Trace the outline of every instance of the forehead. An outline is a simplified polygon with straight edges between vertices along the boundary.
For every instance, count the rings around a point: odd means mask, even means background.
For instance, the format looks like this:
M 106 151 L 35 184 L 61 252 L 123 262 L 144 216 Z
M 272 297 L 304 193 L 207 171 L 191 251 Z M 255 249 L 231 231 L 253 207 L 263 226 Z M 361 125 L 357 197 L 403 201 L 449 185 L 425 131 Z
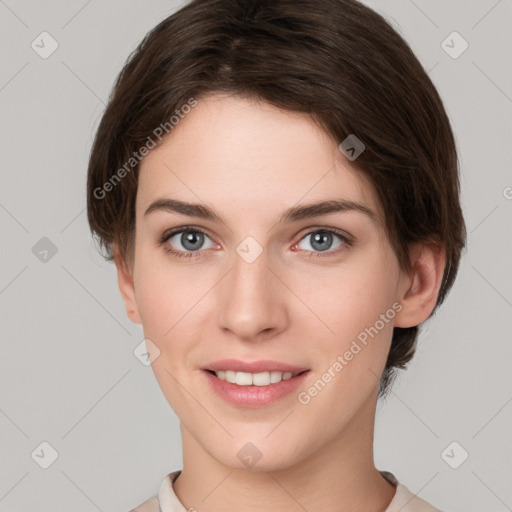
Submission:
M 365 204 L 380 214 L 369 180 L 355 169 L 338 149 L 337 143 L 305 114 L 283 110 L 263 102 L 231 96 L 216 94 L 201 99 L 177 124 L 158 147 L 152 150 L 142 161 L 139 175 L 138 208 L 145 208 L 158 197 L 170 196 L 189 201 L 228 206 L 249 211 L 275 210 L 278 206 L 340 198 Z

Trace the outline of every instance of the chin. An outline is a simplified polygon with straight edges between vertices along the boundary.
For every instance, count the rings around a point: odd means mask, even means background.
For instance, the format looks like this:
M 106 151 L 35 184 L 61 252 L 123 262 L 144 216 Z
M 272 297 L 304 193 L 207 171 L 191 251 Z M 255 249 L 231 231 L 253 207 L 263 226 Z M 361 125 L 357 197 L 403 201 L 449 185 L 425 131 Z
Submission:
M 277 436 L 271 441 L 267 436 L 268 432 L 260 436 L 251 436 L 250 432 L 246 431 L 243 436 L 231 438 L 228 443 L 220 441 L 208 450 L 211 455 L 220 463 L 228 467 L 238 470 L 247 470 L 252 472 L 271 471 L 277 471 L 284 470 L 299 461 L 296 455 L 302 451 L 295 445 L 290 444 L 286 445 L 283 444 L 283 439 Z M 213 439 L 210 436 L 209 443 Z

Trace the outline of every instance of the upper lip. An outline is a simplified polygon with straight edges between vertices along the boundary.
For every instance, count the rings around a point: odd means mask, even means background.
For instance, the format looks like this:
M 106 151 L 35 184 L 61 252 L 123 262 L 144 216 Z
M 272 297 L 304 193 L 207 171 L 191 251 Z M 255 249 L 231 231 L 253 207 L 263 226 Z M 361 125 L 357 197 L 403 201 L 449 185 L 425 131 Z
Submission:
M 205 370 L 219 371 L 222 370 L 230 370 L 239 372 L 256 373 L 276 371 L 298 373 L 308 370 L 308 368 L 277 361 L 268 360 L 248 361 L 243 361 L 236 359 L 223 359 L 205 365 L 200 369 Z

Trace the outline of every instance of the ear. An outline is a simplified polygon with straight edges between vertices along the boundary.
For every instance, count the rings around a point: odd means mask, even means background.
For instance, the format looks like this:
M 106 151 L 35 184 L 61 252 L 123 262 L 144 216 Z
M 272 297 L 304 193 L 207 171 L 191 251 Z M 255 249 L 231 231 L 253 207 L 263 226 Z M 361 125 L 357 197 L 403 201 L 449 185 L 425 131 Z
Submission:
M 128 318 L 134 323 L 138 324 L 142 324 L 135 298 L 135 290 L 132 272 L 125 263 L 116 245 L 114 245 L 113 250 L 114 262 L 117 270 L 118 284 L 121 295 L 124 303 Z
M 442 280 L 446 261 L 445 248 L 435 242 L 418 242 L 410 246 L 409 254 L 412 268 L 410 275 L 403 272 L 400 283 L 398 300 L 403 307 L 395 317 L 395 326 L 405 328 L 419 325 L 429 317 L 435 306 Z

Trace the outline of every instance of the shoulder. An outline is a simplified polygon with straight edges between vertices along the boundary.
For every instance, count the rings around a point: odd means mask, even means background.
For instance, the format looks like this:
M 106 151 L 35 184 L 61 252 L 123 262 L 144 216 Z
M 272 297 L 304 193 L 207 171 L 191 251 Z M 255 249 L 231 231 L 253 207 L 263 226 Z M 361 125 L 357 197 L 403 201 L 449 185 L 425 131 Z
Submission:
M 173 483 L 180 474 L 182 470 L 176 470 L 166 475 L 162 481 L 157 495 L 151 497 L 130 511 L 131 512 L 162 512 L 161 506 L 165 510 L 171 512 L 187 512 L 179 501 L 173 490 Z
M 157 496 L 154 496 L 145 501 L 137 507 L 133 508 L 130 512 L 161 512 Z
M 399 482 L 393 473 L 386 471 L 380 471 L 381 475 L 393 485 L 397 489 L 391 502 L 386 509 L 385 512 L 442 512 L 429 503 L 422 499 L 412 492 L 404 485 Z
M 407 487 L 402 484 L 398 483 L 396 487 L 396 492 L 392 501 L 385 512 L 443 512 L 410 491 Z

